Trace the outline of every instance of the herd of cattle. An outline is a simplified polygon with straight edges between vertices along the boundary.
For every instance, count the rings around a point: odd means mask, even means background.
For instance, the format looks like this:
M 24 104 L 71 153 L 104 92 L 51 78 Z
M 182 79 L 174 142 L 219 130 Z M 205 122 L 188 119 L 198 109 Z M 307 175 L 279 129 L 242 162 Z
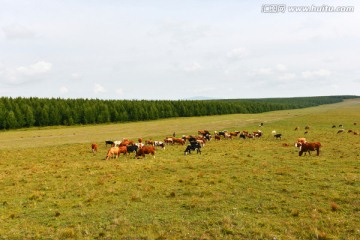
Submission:
M 146 155 L 152 155 L 155 159 L 155 153 L 157 148 L 160 148 L 164 150 L 166 145 L 175 145 L 173 144 L 187 145 L 184 151 L 184 155 L 190 154 L 192 150 L 195 151 L 199 154 L 201 154 L 201 150 L 207 141 L 211 141 L 213 138 L 217 141 L 224 139 L 232 139 L 234 138 L 251 139 L 259 138 L 263 136 L 261 129 L 255 132 L 244 131 L 240 132 L 240 131 L 229 132 L 225 130 L 223 131 L 214 131 L 214 137 L 210 133 L 208 130 L 198 130 L 197 135 L 184 135 L 180 138 L 175 137 L 175 132 L 172 137 L 167 137 L 162 141 L 158 141 L 148 140 L 144 141 L 141 137 L 136 142 L 132 140 L 124 139 L 121 141 L 116 141 L 106 140 L 105 143 L 106 146 L 110 145 L 111 146 L 107 152 L 105 160 L 112 158 L 118 158 L 121 153 L 125 155 L 135 153 L 135 158 L 143 157 L 144 159 Z M 319 155 L 321 146 L 321 142 L 307 142 L 306 138 L 302 137 L 297 139 L 294 145 L 299 149 L 298 156 L 306 155 L 312 151 L 316 151 L 318 157 Z M 281 139 L 282 135 L 274 130 L 273 129 L 272 134 L 275 139 Z M 98 144 L 94 143 L 91 146 L 93 154 L 98 151 Z M 359 135 L 359 133 L 348 129 L 348 133 L 352 133 L 355 135 Z M 307 134 L 310 127 L 306 125 L 304 134 Z M 337 133 L 345 132 L 344 128 L 337 131 Z M 300 127 L 297 127 L 293 130 L 297 131 Z M 283 146 L 289 146 L 288 144 L 284 143 Z M 258 126 L 262 127 L 263 123 Z M 334 124 L 333 128 L 337 127 Z M 339 127 L 343 127 L 341 124 Z

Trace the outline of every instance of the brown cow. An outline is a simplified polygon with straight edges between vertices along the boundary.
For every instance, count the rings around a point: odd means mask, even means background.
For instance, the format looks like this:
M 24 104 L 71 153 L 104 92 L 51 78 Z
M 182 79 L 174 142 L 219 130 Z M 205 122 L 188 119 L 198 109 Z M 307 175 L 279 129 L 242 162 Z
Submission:
M 236 131 L 234 132 L 233 132 L 228 133 L 232 136 L 237 137 L 240 133 L 240 131 Z
M 135 143 L 133 140 L 123 139 L 123 141 L 121 141 L 120 145 L 119 143 L 119 146 L 123 146 L 134 145 Z
M 180 143 L 178 144 L 184 145 L 185 144 L 185 140 L 181 138 L 172 138 L 173 142 L 173 144 L 176 143 Z
M 135 157 L 136 157 L 142 156 L 144 159 L 146 154 L 150 154 L 153 155 L 154 159 L 155 157 L 155 148 L 154 146 L 150 146 L 146 145 L 144 146 L 138 150 Z
M 98 145 L 95 143 L 93 143 L 91 147 L 92 147 L 92 152 L 94 153 L 98 151 Z
M 122 153 L 125 155 L 127 154 L 127 147 L 125 146 L 120 146 L 118 147 L 112 147 L 109 149 L 106 157 L 105 160 L 109 160 L 107 159 L 112 158 L 115 156 L 115 158 L 118 158 L 121 152 Z
M 209 134 L 211 133 L 207 130 L 197 130 L 199 131 L 197 132 L 203 136 L 207 135 L 205 134 Z
M 317 156 L 319 156 L 319 155 L 321 144 L 320 142 L 314 142 L 308 143 L 310 142 L 307 142 L 303 143 L 296 143 L 296 145 L 295 146 L 300 148 L 299 151 L 299 156 L 302 156 L 303 152 L 305 156 L 307 151 L 308 152 L 310 156 L 311 155 L 310 151 L 317 151 Z

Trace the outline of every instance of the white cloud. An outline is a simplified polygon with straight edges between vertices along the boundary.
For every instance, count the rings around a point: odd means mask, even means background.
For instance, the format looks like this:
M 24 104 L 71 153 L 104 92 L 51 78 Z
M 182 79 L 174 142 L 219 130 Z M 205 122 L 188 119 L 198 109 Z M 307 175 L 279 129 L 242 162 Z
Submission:
M 48 62 L 44 61 L 40 61 L 33 64 L 25 66 L 21 66 L 13 68 L 11 67 L 4 66 L 0 66 L 0 75 L 2 75 L 5 83 L 15 84 L 19 84 L 24 83 L 30 81 L 42 79 L 44 75 L 52 71 L 52 64 Z
M 199 71 L 203 68 L 199 63 L 195 62 L 194 61 L 191 65 L 184 67 L 184 71 L 187 72 L 194 72 Z
M 117 90 L 116 88 L 116 92 L 115 90 L 116 94 L 117 94 L 121 96 L 122 94 L 123 96 L 124 90 L 122 88 L 118 88 Z
M 75 80 L 80 79 L 81 79 L 82 75 L 81 77 L 81 74 L 77 73 L 72 73 L 71 75 L 71 79 Z
M 45 73 L 50 71 L 52 67 L 52 64 L 48 62 L 42 61 L 40 61 L 36 63 L 28 66 L 22 66 L 17 68 L 16 71 L 21 74 L 29 76 L 31 76 Z
M 2 28 L 4 33 L 5 33 L 6 38 L 11 40 L 16 39 L 24 39 L 31 38 L 35 36 L 35 34 L 33 31 L 26 27 L 22 25 L 16 24 L 12 24 L 14 25 L 7 26 Z
M 287 70 L 287 67 L 285 65 L 281 64 L 277 64 L 276 67 L 277 70 L 282 72 Z
M 282 75 L 277 79 L 282 80 L 291 80 L 296 78 L 296 74 L 292 73 L 286 73 Z
M 226 56 L 228 56 L 226 57 L 230 59 L 237 60 L 242 59 L 248 56 L 249 55 L 249 51 L 245 48 L 235 48 L 227 52 Z
M 248 72 L 248 76 L 252 76 L 265 75 L 269 75 L 273 74 L 273 69 L 270 67 L 266 67 L 264 68 L 259 68 L 252 71 Z
M 67 87 L 63 86 L 59 89 L 60 93 L 61 93 L 65 94 L 69 92 L 69 89 Z
M 331 75 L 331 72 L 328 70 L 324 69 L 320 69 L 318 70 L 310 71 L 306 71 L 302 72 L 302 77 L 305 78 L 322 77 L 326 77 Z
M 93 88 L 94 93 L 96 93 L 97 94 L 106 92 L 105 88 L 101 85 L 99 84 L 95 84 Z

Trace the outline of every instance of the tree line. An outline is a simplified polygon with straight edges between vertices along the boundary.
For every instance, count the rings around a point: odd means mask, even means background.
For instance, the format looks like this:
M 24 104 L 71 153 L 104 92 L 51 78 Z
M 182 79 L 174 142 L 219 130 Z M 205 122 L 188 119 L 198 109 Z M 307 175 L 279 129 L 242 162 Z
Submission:
M 323 96 L 319 97 L 289 98 L 246 99 L 201 100 L 111 100 L 87 99 L 36 98 L 38 97 L 24 98 L 20 97 L 16 98 L 6 97 L 0 97 L 0 129 L 13 129 L 33 127 L 67 125 L 78 125 L 125 122 L 143 121 L 176 117 L 187 117 L 217 115 L 241 113 L 245 114 L 252 113 L 258 113 L 279 110 L 302 108 L 324 104 L 336 103 L 348 98 L 355 98 L 358 96 Z

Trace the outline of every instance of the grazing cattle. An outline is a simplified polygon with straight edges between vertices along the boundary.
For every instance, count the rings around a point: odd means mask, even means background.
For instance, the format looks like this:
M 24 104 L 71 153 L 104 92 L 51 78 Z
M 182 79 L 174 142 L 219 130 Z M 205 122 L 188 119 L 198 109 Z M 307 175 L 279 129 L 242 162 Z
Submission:
M 348 133 L 354 132 L 352 130 L 348 130 Z
M 164 142 L 160 141 L 154 141 L 153 146 L 163 148 L 161 149 L 165 150 L 165 146 Z
M 137 152 L 137 151 L 139 147 L 136 145 L 128 145 L 127 147 L 126 145 L 127 151 L 129 154 L 130 156 L 130 153 Z
M 135 142 L 131 140 L 125 139 L 123 139 L 120 144 L 119 146 L 135 145 L 134 144 Z
M 154 141 L 152 140 L 146 140 L 145 143 L 147 145 L 154 145 Z
M 93 154 L 94 153 L 98 151 L 98 145 L 95 143 L 94 143 L 91 145 L 92 149 Z
M 121 146 L 119 147 L 112 147 L 109 149 L 107 154 L 105 160 L 109 160 L 107 159 L 112 158 L 115 156 L 117 158 L 119 157 L 120 153 L 123 153 L 125 156 L 127 153 L 127 148 L 125 146 Z
M 341 124 L 340 123 L 339 128 L 341 127 L 342 129 L 343 125 Z
M 336 125 L 333 125 L 332 128 L 336 128 Z
M 304 134 L 308 134 L 308 131 L 305 131 Z
M 215 140 L 221 140 L 220 135 L 215 135 Z
M 195 151 L 196 150 L 198 155 L 199 152 L 201 155 L 201 145 L 197 142 L 190 142 L 190 145 L 187 146 L 184 152 L 184 155 L 191 154 L 191 151 Z
M 357 122 L 354 122 L 353 125 L 357 125 Z
M 337 133 L 341 133 L 345 131 L 344 129 L 340 129 L 340 131 L 339 129 Z
M 198 139 L 199 140 L 195 140 L 203 147 L 205 146 L 205 144 L 204 140 Z
M 234 132 L 233 132 L 228 133 L 232 136 L 237 137 L 240 133 L 240 131 L 236 131 Z
M 112 146 L 116 147 L 120 146 L 121 142 L 122 141 L 114 141 Z
M 225 133 L 227 133 L 227 130 L 222 130 L 224 131 L 219 131 L 218 133 L 214 133 L 220 135 L 221 136 L 225 136 Z
M 295 129 L 295 131 L 299 130 L 299 127 L 295 127 L 294 131 Z
M 231 135 L 228 133 L 224 133 L 224 138 L 232 140 L 232 135 Z
M 246 139 L 246 134 L 244 133 L 240 133 L 239 137 L 245 139 Z
M 262 131 L 260 130 L 256 131 L 258 132 L 253 132 L 254 137 L 260 138 L 262 135 Z
M 259 127 L 261 127 L 265 124 L 261 123 L 260 122 Z
M 305 130 L 309 130 L 310 128 L 310 126 L 305 126 Z
M 355 135 L 359 135 L 359 133 L 354 131 L 353 134 Z
M 272 133 L 272 135 L 275 135 L 276 134 L 276 130 L 273 130 Z
M 168 137 L 164 139 L 164 142 L 167 144 L 173 144 L 173 138 L 172 137 Z
M 299 147 L 299 156 L 302 156 L 302 154 L 308 152 L 310 156 L 311 155 L 310 151 L 315 151 L 317 152 L 317 156 L 319 156 L 319 155 L 321 144 L 320 142 L 314 142 L 308 143 L 310 142 L 306 142 L 304 143 L 296 143 L 295 146 L 298 147 Z
M 252 134 L 246 134 L 246 137 L 252 139 L 254 139 L 254 135 Z
M 185 144 L 185 140 L 181 138 L 172 138 L 173 142 L 173 144 L 176 143 L 183 145 Z
M 205 136 L 206 134 L 210 134 L 211 133 L 207 130 L 198 130 L 198 134 L 202 134 L 200 135 Z
M 138 146 L 138 148 L 141 148 L 145 145 L 142 143 L 135 143 L 134 145 Z
M 282 138 L 282 134 L 276 134 L 274 135 L 275 139 L 281 139 Z
M 138 149 L 138 150 L 135 157 L 140 157 L 141 155 L 144 159 L 146 154 L 151 154 L 155 159 L 155 147 L 153 146 L 143 146 L 142 148 Z
M 211 134 L 205 134 L 204 138 L 205 140 L 210 141 L 212 136 Z
M 106 140 L 105 143 L 107 147 L 108 143 L 111 147 L 114 143 L 114 142 L 110 140 Z

